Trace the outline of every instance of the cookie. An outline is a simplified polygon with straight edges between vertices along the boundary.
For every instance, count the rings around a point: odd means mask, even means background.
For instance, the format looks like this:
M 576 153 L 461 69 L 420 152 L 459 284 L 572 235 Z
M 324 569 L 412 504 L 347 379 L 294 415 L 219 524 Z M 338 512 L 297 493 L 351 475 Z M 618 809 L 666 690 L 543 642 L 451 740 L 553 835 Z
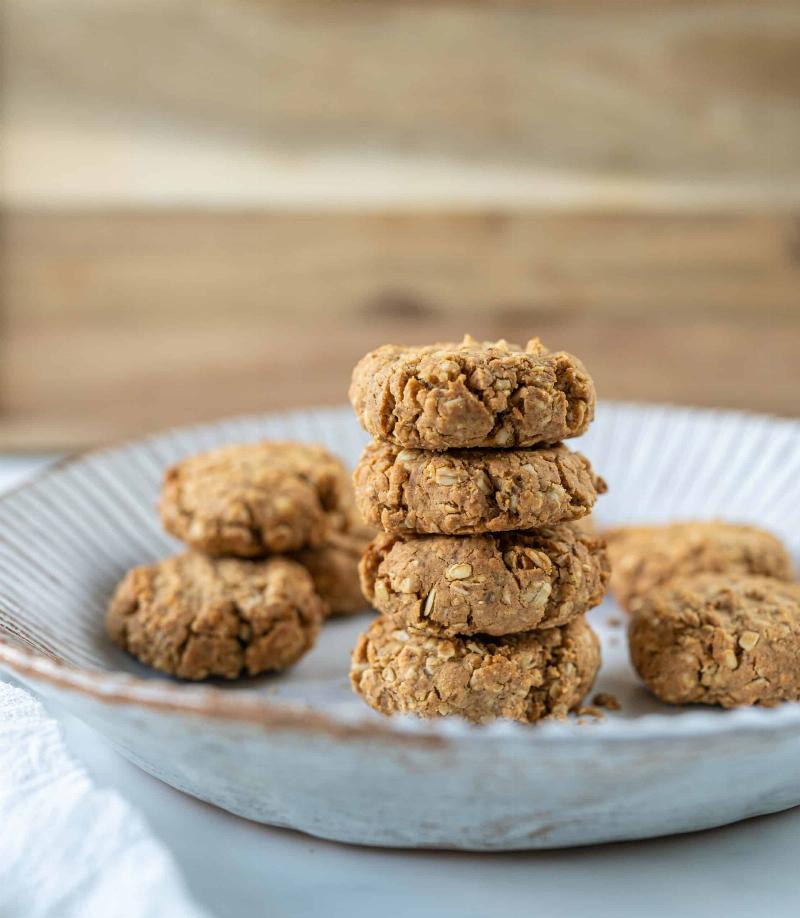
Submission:
M 770 706 L 785 700 L 800 700 L 800 585 L 767 577 L 721 574 L 702 574 L 679 579 L 647 595 L 630 620 L 629 632 L 630 655 L 635 668 L 649 689 L 662 701 L 672 704 L 699 703 L 731 707 L 757 704 Z
M 610 581 L 611 591 L 621 606 L 629 611 L 634 611 L 649 592 L 675 578 L 706 572 L 764 575 L 787 581 L 793 577 L 792 562 L 783 544 L 770 533 L 755 527 L 716 521 L 676 523 L 658 526 L 627 527 L 605 532 L 612 571 Z
M 385 345 L 364 356 L 354 369 L 349 395 L 362 426 L 375 438 L 385 439 L 404 447 L 441 451 L 456 448 L 493 447 L 528 447 L 540 444 L 552 444 L 584 433 L 594 416 L 596 390 L 580 360 L 564 352 L 550 352 L 535 338 L 523 349 L 504 341 L 478 342 L 466 335 L 462 342 L 416 347 Z
M 607 490 L 604 481 L 595 475 L 587 459 L 561 444 L 551 448 L 508 450 L 459 450 L 443 453 L 404 448 L 384 441 L 374 441 L 367 446 L 353 474 L 358 509 L 366 521 L 387 531 L 433 533 L 456 535 L 530 529 L 578 519 L 590 513 L 598 494 Z
M 384 714 L 411 713 L 427 718 L 455 714 L 479 723 L 503 717 L 529 724 L 547 717 L 562 717 L 577 705 L 591 688 L 600 664 L 599 642 L 583 618 L 576 618 L 563 627 L 496 638 L 446 638 L 400 628 L 390 618 L 380 617 L 360 637 L 353 654 L 350 676 L 353 689 L 373 708 Z
M 591 513 L 577 520 L 572 523 L 573 528 L 588 534 L 596 534 L 600 533 L 593 516 Z M 605 493 L 605 491 L 601 492 L 597 493 Z
M 358 567 L 362 556 L 368 544 L 376 535 L 372 528 L 358 524 L 350 528 L 347 532 L 333 533 L 326 544 L 318 548 L 305 549 L 293 554 L 292 558 L 305 567 L 311 575 L 316 590 L 325 603 L 329 617 L 350 615 L 367 609 L 368 605 L 361 588 Z
M 295 662 L 312 647 L 319 631 L 324 613 L 324 604 L 315 591 L 310 574 L 297 563 L 284 558 L 272 558 L 265 561 L 245 561 L 231 558 L 215 559 L 192 551 L 131 570 L 117 587 L 107 612 L 107 630 L 112 639 L 126 651 L 157 670 L 190 680 L 223 677 L 229 679 L 284 669 Z
M 187 459 L 166 470 L 160 505 L 161 519 L 167 531 L 196 549 L 215 556 L 229 555 L 247 559 L 323 545 L 330 532 L 343 529 L 352 506 L 352 491 L 348 475 L 342 464 L 322 447 L 286 442 L 264 442 L 253 444 L 224 447 Z
M 370 544 L 360 566 L 363 591 L 378 611 L 393 619 L 398 626 L 422 629 L 438 635 L 507 635 L 515 632 L 557 627 L 602 602 L 609 571 L 603 540 L 564 524 L 534 531 L 458 537 L 381 534 Z

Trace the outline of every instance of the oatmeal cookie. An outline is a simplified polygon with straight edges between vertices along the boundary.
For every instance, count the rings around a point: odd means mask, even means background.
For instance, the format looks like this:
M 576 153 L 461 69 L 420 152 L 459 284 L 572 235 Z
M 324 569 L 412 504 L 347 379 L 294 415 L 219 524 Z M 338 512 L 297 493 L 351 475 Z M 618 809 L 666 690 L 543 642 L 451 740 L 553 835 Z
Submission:
M 603 540 L 566 524 L 532 531 L 458 537 L 381 534 L 370 544 L 360 565 L 363 592 L 378 611 L 392 618 L 398 626 L 422 629 L 438 635 L 500 635 L 559 626 L 602 602 L 609 571 Z
M 770 706 L 784 700 L 800 700 L 800 584 L 784 582 L 767 577 L 723 574 L 702 574 L 678 579 L 646 596 L 630 620 L 629 631 L 630 654 L 635 668 L 649 689 L 661 700 L 671 704 L 700 703 L 730 707 L 759 704 Z
M 362 426 L 374 437 L 389 440 L 404 447 L 438 450 L 480 447 L 524 447 L 552 443 L 584 433 L 594 416 L 595 398 L 594 384 L 580 361 L 566 352 L 550 352 L 535 338 L 523 349 L 504 341 L 478 342 L 467 335 L 460 344 L 450 343 L 418 347 L 385 345 L 364 356 L 354 369 L 349 396 Z
M 598 534 L 600 531 L 597 526 L 592 513 L 591 513 L 573 522 L 573 527 L 588 534 Z M 601 491 L 598 490 L 598 494 L 601 493 L 605 493 L 605 490 Z
M 361 635 L 353 653 L 350 677 L 353 689 L 372 707 L 384 714 L 413 713 L 426 718 L 455 714 L 478 723 L 501 717 L 529 723 L 548 717 L 562 717 L 579 703 L 592 686 L 600 664 L 599 640 L 581 616 L 558 628 L 512 635 L 505 638 L 446 638 L 398 627 L 390 618 L 376 618 L 366 634 Z
M 358 568 L 360 560 L 367 546 L 377 533 L 373 528 L 354 523 L 347 532 L 333 533 L 326 544 L 318 548 L 304 549 L 291 556 L 305 567 L 311 575 L 316 590 L 326 605 L 329 617 L 348 615 L 364 611 L 369 605 L 361 589 Z
M 107 612 L 107 630 L 114 642 L 149 666 L 184 679 L 199 680 L 211 677 L 235 678 L 289 667 L 311 648 L 319 632 L 325 605 L 315 592 L 310 575 L 301 565 L 284 558 L 272 558 L 265 561 L 246 561 L 232 558 L 214 559 L 198 553 L 190 552 L 131 570 L 117 587 Z
M 166 473 L 160 503 L 161 518 L 166 530 L 195 549 L 217 556 L 224 555 L 251 558 L 323 545 L 330 532 L 345 529 L 347 514 L 352 511 L 352 490 L 348 475 L 342 464 L 322 447 L 288 442 L 263 442 L 221 448 L 189 458 L 169 468 Z
M 401 532 L 440 533 L 454 535 L 529 529 L 578 519 L 590 513 L 598 494 L 606 490 L 605 482 L 595 474 L 586 458 L 562 445 L 549 448 L 510 450 L 473 449 L 440 453 L 399 447 L 384 441 L 374 441 L 367 446 L 354 472 L 357 506 L 365 520 L 388 531 Z
M 675 578 L 706 572 L 764 575 L 783 580 L 793 579 L 793 571 L 790 557 L 780 540 L 770 533 L 755 527 L 716 521 L 698 521 L 659 525 L 621 528 L 605 532 L 611 568 L 610 589 L 620 605 L 629 611 L 635 611 L 649 592 Z

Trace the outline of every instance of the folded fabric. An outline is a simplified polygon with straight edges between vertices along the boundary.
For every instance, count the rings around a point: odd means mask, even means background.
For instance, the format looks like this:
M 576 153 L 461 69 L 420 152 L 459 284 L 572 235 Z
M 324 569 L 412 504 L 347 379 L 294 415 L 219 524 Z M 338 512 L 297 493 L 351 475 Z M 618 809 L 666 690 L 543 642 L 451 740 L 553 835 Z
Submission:
M 4 918 L 201 918 L 206 914 L 191 901 L 175 864 L 166 848 L 154 838 L 142 819 L 116 792 L 99 788 L 66 750 L 58 724 L 47 715 L 42 705 L 22 689 L 0 681 L 0 915 Z

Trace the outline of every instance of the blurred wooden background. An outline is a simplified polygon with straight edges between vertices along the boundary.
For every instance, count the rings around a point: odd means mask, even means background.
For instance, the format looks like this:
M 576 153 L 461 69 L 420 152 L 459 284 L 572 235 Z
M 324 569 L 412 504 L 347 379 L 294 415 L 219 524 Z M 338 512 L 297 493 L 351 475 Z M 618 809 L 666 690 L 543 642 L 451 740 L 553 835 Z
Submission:
M 0 449 L 64 448 L 226 414 L 343 402 L 351 365 L 366 350 L 386 340 L 415 342 L 472 335 L 524 340 L 532 334 L 584 356 L 603 396 L 744 408 L 797 416 L 800 406 L 800 4 L 773 2 L 585 2 L 283 3 L 276 0 L 5 0 L 2 199 Z

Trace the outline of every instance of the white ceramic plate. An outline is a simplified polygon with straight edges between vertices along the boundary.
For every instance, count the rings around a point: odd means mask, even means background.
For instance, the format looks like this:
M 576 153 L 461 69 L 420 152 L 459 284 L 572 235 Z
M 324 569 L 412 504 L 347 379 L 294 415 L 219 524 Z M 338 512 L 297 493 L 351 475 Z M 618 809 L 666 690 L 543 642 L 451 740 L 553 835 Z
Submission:
M 315 650 L 287 675 L 202 687 L 157 678 L 107 641 L 103 626 L 105 601 L 128 567 L 159 558 L 179 547 L 160 530 L 154 507 L 163 467 L 179 457 L 223 443 L 274 437 L 323 442 L 352 464 L 366 441 L 348 408 L 280 416 L 246 418 L 171 432 L 68 462 L 0 500 L 0 663 L 45 697 L 53 697 L 108 738 L 126 757 L 173 786 L 248 818 L 358 844 L 501 850 L 551 847 L 647 837 L 714 826 L 800 804 L 800 704 L 765 710 L 676 709 L 658 705 L 639 687 L 628 664 L 621 615 L 610 600 L 590 615 L 603 640 L 604 663 L 596 689 L 615 693 L 623 709 L 603 720 L 527 727 L 503 722 L 480 728 L 455 720 L 436 722 L 381 718 L 351 694 L 347 681 L 349 651 L 368 615 L 327 625 Z M 716 517 L 757 522 L 779 533 L 800 556 L 800 423 L 714 412 L 603 404 L 589 434 L 573 444 L 586 452 L 611 485 L 596 514 L 600 524 L 693 517 Z

